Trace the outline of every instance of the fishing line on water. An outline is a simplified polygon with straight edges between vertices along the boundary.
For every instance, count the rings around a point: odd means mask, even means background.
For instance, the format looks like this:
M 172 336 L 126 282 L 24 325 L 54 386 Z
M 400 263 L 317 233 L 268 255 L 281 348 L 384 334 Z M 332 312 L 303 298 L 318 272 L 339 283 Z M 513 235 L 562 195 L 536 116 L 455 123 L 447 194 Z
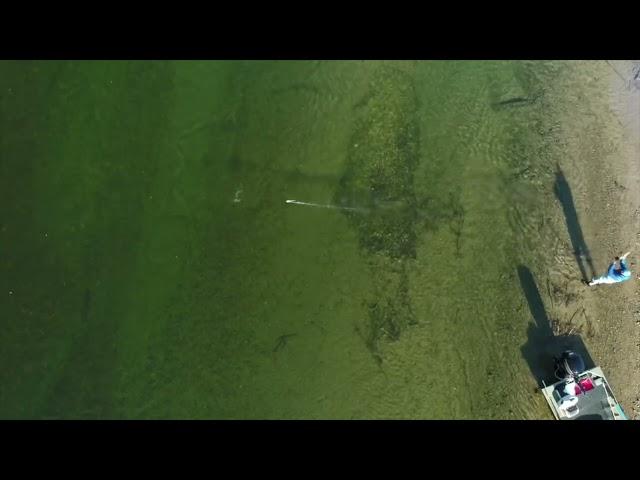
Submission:
M 319 208 L 336 209 L 343 210 L 365 212 L 369 211 L 368 210 L 360 208 L 355 207 L 351 207 L 341 206 L 329 204 L 321 204 L 309 202 L 305 202 L 291 199 L 287 199 L 284 203 Z

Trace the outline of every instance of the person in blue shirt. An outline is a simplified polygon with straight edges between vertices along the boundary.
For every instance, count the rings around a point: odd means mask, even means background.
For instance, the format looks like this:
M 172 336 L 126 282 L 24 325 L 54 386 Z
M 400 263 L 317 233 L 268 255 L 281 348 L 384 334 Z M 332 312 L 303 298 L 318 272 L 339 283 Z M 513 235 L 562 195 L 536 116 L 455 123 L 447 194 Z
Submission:
M 607 274 L 598 278 L 594 278 L 587 284 L 590 286 L 601 284 L 610 284 L 623 282 L 629 280 L 631 277 L 631 272 L 628 267 L 626 258 L 630 253 L 629 251 L 620 257 L 616 256 L 613 263 L 609 267 Z

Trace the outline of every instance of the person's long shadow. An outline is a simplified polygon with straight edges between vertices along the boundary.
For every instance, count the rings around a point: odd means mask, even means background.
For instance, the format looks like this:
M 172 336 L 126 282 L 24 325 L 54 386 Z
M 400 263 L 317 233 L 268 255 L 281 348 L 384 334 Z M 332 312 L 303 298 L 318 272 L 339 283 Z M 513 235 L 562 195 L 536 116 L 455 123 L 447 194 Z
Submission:
M 570 187 L 559 165 L 557 165 L 556 169 L 554 189 L 555 194 L 562 206 L 574 254 L 584 281 L 588 281 L 596 275 L 591 256 L 583 236 L 582 230 L 579 223 L 577 214 Z M 591 275 L 588 278 L 585 263 L 589 267 Z
M 572 350 L 582 356 L 587 369 L 595 367 L 595 365 L 580 335 L 569 335 L 555 336 L 543 302 L 531 271 L 526 266 L 518 265 L 517 271 L 521 287 L 527 301 L 534 323 L 529 325 L 527 333 L 527 343 L 521 347 L 521 352 L 538 384 L 541 385 L 543 381 L 549 384 L 557 381 L 554 375 L 554 356 L 559 356 L 563 350 Z

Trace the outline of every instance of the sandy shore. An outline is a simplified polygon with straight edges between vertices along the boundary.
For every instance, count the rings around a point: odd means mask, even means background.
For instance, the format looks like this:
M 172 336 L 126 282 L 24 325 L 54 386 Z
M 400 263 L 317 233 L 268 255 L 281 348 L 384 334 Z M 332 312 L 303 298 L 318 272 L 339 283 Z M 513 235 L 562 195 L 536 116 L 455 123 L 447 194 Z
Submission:
M 620 291 L 620 297 L 598 296 L 594 303 L 603 318 L 608 318 L 609 329 L 603 329 L 606 333 L 602 357 L 621 403 L 630 417 L 634 419 L 640 418 L 640 324 L 640 284 L 637 279 L 640 262 L 640 82 L 634 79 L 640 67 L 640 62 L 608 62 L 613 71 L 611 78 L 611 108 L 619 119 L 622 127 L 622 137 L 619 147 L 619 152 L 613 167 L 619 183 L 624 187 L 621 193 L 609 190 L 609 203 L 615 205 L 615 216 L 604 213 L 606 224 L 606 231 L 611 232 L 618 228 L 621 233 L 604 244 L 611 255 L 615 248 L 632 250 L 632 260 L 636 262 L 633 283 Z
M 609 68 L 609 91 L 602 101 L 608 101 L 614 121 L 606 136 L 593 138 L 584 134 L 585 150 L 599 152 L 604 142 L 609 147 L 599 156 L 593 154 L 581 175 L 585 178 L 575 190 L 577 207 L 581 222 L 598 274 L 602 274 L 613 257 L 631 249 L 631 261 L 635 263 L 633 281 L 620 285 L 592 287 L 582 296 L 585 310 L 595 327 L 591 336 L 586 336 L 585 341 L 593 357 L 603 368 L 617 397 L 630 418 L 640 419 L 640 305 L 640 282 L 637 278 L 640 270 L 640 82 L 634 80 L 640 62 L 617 61 L 605 63 Z M 598 145 L 588 145 L 599 141 Z

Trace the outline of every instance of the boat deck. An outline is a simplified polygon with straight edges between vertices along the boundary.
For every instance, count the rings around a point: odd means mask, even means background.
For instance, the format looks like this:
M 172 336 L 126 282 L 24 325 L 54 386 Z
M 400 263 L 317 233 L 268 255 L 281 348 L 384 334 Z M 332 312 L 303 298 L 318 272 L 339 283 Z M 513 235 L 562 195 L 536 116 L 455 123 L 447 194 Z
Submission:
M 572 417 L 568 417 L 559 411 L 558 402 L 563 395 L 566 395 L 563 391 L 566 382 L 562 381 L 544 387 L 542 391 L 556 418 L 562 420 L 610 420 L 627 419 L 610 390 L 605 378 L 600 369 L 597 367 L 581 375 L 581 379 L 590 378 L 593 380 L 588 390 L 584 391 L 576 390 L 578 414 Z
M 578 402 L 579 414 L 572 419 L 591 419 L 614 420 L 613 413 L 609 404 L 607 393 L 604 384 L 602 384 L 589 391 L 578 396 Z

